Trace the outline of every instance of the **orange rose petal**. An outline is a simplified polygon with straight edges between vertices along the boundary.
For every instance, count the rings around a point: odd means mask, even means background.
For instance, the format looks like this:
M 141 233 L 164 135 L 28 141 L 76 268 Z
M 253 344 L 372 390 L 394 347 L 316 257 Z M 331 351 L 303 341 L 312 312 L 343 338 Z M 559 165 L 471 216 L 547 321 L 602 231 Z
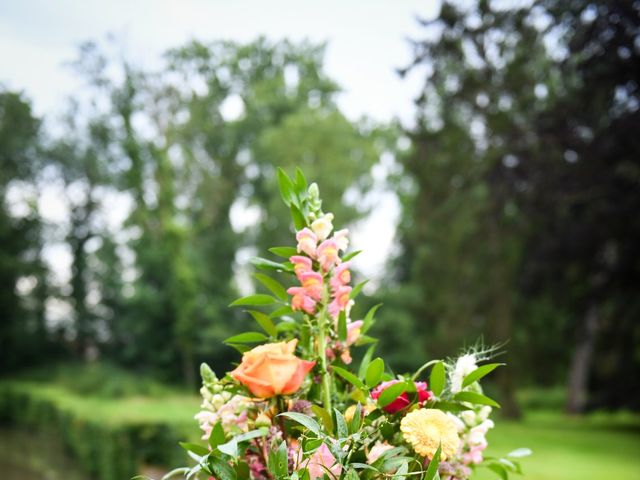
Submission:
M 273 355 L 268 358 L 267 366 L 271 380 L 271 384 L 276 393 L 282 393 L 284 388 L 287 383 L 297 372 L 299 363 L 301 360 L 291 355 L 285 356 L 273 356 Z
M 300 387 L 307 373 L 315 366 L 316 362 L 314 361 L 308 361 L 300 360 L 296 371 L 283 388 L 281 394 L 291 394 L 297 391 Z
M 283 345 L 283 353 L 294 354 L 297 344 L 298 340 L 297 339 L 293 339 Z
M 258 378 L 250 376 L 243 372 L 234 370 L 231 374 L 235 379 L 246 386 L 251 392 L 254 395 L 261 398 L 267 398 L 275 395 L 276 394 L 269 383 Z

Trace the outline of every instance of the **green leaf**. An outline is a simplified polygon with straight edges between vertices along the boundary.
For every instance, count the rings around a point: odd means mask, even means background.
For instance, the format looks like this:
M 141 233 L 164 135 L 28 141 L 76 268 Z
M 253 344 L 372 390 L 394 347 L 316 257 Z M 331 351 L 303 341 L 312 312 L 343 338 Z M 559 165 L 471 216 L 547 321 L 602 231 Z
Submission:
M 348 437 L 349 433 L 348 432 L 348 427 L 345 419 L 343 415 L 338 410 L 334 408 L 334 414 L 336 422 L 336 432 L 338 436 L 338 440 L 344 439 Z
M 327 410 L 317 405 L 313 405 L 311 408 L 314 414 L 321 419 L 326 431 L 330 434 L 333 434 L 334 429 L 334 425 L 332 417 Z
M 528 448 L 519 448 L 515 450 L 514 450 L 507 454 L 508 457 L 517 458 L 521 458 L 526 457 L 532 455 L 532 450 Z
M 359 480 L 360 477 L 358 475 L 354 468 L 349 468 L 344 477 L 344 480 Z
M 265 305 L 269 305 L 275 303 L 276 301 L 272 296 L 264 294 L 254 294 L 244 297 L 240 298 L 231 303 L 229 306 L 246 306 Z
M 373 324 L 374 318 L 374 316 L 377 310 L 383 304 L 377 304 L 370 309 L 365 316 L 363 320 L 363 325 L 361 330 L 362 334 L 366 333 Z
M 517 473 L 519 469 L 519 465 L 506 458 L 501 458 L 497 461 L 509 471 L 513 471 L 511 472 Z
M 384 407 L 391 403 L 399 396 L 406 391 L 406 384 L 403 382 L 398 382 L 384 389 L 377 400 L 377 402 L 380 407 Z
M 356 346 L 360 346 L 378 342 L 378 339 L 365 335 L 361 334 L 358 338 L 355 343 Z
M 283 441 L 273 455 L 270 467 L 270 470 L 275 474 L 276 478 L 285 478 L 288 474 L 288 454 L 287 445 L 285 441 Z
M 267 334 L 273 337 L 277 335 L 276 327 L 272 320 L 269 317 L 269 316 L 261 312 L 253 310 L 248 310 L 248 312 L 256 321 L 263 329 Z
M 182 448 L 195 454 L 199 456 L 204 456 L 209 454 L 209 449 L 201 445 L 193 443 L 185 442 L 179 442 L 179 444 Z
M 438 472 L 438 468 L 440 463 L 441 447 L 439 446 L 429 463 L 424 479 L 425 480 L 433 480 Z
M 167 480 L 175 476 L 180 475 L 184 476 L 189 472 L 190 468 L 188 467 L 181 467 L 172 470 L 165 474 L 161 479 L 162 480 Z M 133 480 L 135 479 L 130 479 Z
M 360 293 L 363 287 L 367 284 L 369 280 L 365 280 L 365 281 L 359 283 L 351 290 L 350 295 L 350 299 L 355 299 Z
M 230 337 L 224 340 L 224 343 L 229 343 L 233 344 L 238 343 L 256 343 L 263 342 L 269 338 L 262 333 L 258 332 L 246 332 Z
M 357 463 L 351 463 L 351 466 L 356 469 L 362 469 L 371 470 L 375 472 L 380 473 L 380 471 L 376 468 L 370 465 L 356 462 Z
M 460 392 L 455 395 L 454 399 L 458 401 L 471 403 L 474 404 L 486 405 L 498 408 L 500 408 L 500 406 L 497 402 L 490 398 L 484 395 L 477 393 L 464 391 L 466 392 Z
M 288 300 L 288 295 L 285 288 L 277 281 L 270 277 L 266 275 L 258 273 L 254 273 L 254 277 L 259 281 L 277 297 L 284 301 Z
M 260 257 L 251 257 L 248 261 L 258 268 L 266 270 L 283 271 L 293 271 L 293 267 L 288 265 L 285 263 L 280 263 L 276 262 Z
M 372 344 L 367 350 L 362 359 L 358 372 L 358 378 L 364 378 L 366 374 L 367 369 L 371 361 L 372 356 L 377 346 L 376 344 Z
M 296 230 L 301 230 L 307 226 L 307 221 L 302 213 L 295 205 L 291 204 L 290 209 L 291 216 Z
M 296 191 L 300 197 L 307 193 L 308 186 L 307 181 L 302 170 L 298 167 L 296 167 L 295 178 L 295 185 Z
M 347 331 L 346 317 L 346 313 L 343 309 L 339 314 L 338 321 L 338 332 L 340 341 L 344 342 L 346 341 L 348 332 Z
M 282 247 L 273 247 L 268 249 L 269 251 L 270 252 L 278 256 L 288 259 L 292 256 L 294 256 L 298 254 L 298 253 L 295 247 L 290 247 L 284 246 Z
M 359 430 L 362 425 L 363 421 L 362 407 L 360 401 L 356 405 L 354 413 L 352 418 L 349 424 L 349 430 L 351 434 L 355 433 Z
M 227 442 L 223 444 L 218 445 L 218 450 L 234 458 L 238 457 L 238 444 L 255 438 L 267 436 L 269 430 L 265 428 L 266 429 L 261 429 L 253 430 L 249 432 L 238 435 Z
M 242 354 L 250 350 L 251 350 L 251 346 L 244 344 L 240 344 L 228 343 L 227 345 L 233 348 Z
M 367 369 L 365 377 L 366 382 L 367 386 L 371 388 L 375 386 L 379 383 L 381 378 L 384 371 L 384 361 L 378 357 L 370 363 Z
M 335 372 L 337 374 L 345 380 L 350 383 L 354 386 L 359 389 L 366 390 L 367 388 L 365 384 L 355 375 L 348 371 L 342 368 L 334 366 L 333 369 Z
M 225 434 L 224 430 L 220 421 L 218 421 L 214 426 L 211 431 L 211 433 L 209 437 L 208 442 L 211 448 L 214 449 L 219 445 L 224 443 L 226 439 L 225 438 Z
M 343 262 L 349 261 L 350 260 L 362 252 L 362 250 L 357 250 L 346 255 L 342 258 Z
M 453 402 L 441 401 L 433 403 L 432 407 L 440 410 L 452 412 L 456 413 L 468 410 L 468 408 L 458 403 Z
M 292 204 L 295 201 L 296 197 L 293 183 L 286 173 L 282 169 L 278 167 L 277 171 L 277 175 L 280 193 L 284 203 L 288 206 Z
M 488 468 L 493 471 L 503 480 L 508 480 L 508 473 L 505 467 L 502 465 L 498 463 L 493 463 L 488 465 Z
M 443 362 L 437 362 L 432 368 L 430 376 L 430 388 L 434 395 L 439 397 L 444 389 L 445 381 L 445 367 Z
M 293 314 L 294 312 L 289 305 L 285 305 L 270 313 L 269 316 L 272 319 L 282 317 L 284 316 Z
M 408 471 L 408 463 L 405 459 L 400 465 L 396 471 L 394 475 L 394 480 L 404 480 Z
M 321 435 L 320 425 L 312 418 L 307 415 L 301 413 L 295 412 L 285 412 L 278 415 L 279 416 L 283 416 L 289 418 L 294 421 L 302 425 L 317 435 Z
M 249 480 L 251 476 L 250 469 L 250 468 L 247 462 L 243 461 L 238 461 L 238 462 L 235 468 L 236 474 L 236 478 L 239 480 Z
M 295 321 L 289 320 L 284 320 L 277 324 L 276 328 L 278 333 L 287 332 L 289 332 L 297 330 L 299 326 Z
M 236 480 L 235 470 L 231 467 L 227 461 L 222 459 L 222 458 L 211 455 L 208 458 L 208 466 L 211 471 L 215 477 L 219 480 Z
M 506 365 L 503 363 L 493 363 L 480 366 L 466 376 L 463 380 L 462 384 L 462 388 L 464 388 L 479 380 L 500 366 Z

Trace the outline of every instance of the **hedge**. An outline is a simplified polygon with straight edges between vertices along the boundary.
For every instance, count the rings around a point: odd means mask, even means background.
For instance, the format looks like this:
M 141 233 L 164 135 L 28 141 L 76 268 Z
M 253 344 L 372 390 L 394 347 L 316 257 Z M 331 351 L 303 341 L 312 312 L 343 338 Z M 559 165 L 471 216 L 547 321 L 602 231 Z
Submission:
M 192 416 L 197 407 L 198 401 L 196 397 L 178 395 L 155 398 L 136 397 L 116 399 L 92 398 L 71 393 L 59 387 L 35 382 L 13 381 L 0 381 L 0 422 L 15 427 L 45 431 L 54 438 L 58 438 L 63 446 L 77 462 L 80 467 L 96 480 L 121 480 L 130 478 L 139 472 L 141 465 L 146 464 L 166 466 L 185 463 L 185 452 L 178 446 L 178 441 L 197 439 L 197 426 Z

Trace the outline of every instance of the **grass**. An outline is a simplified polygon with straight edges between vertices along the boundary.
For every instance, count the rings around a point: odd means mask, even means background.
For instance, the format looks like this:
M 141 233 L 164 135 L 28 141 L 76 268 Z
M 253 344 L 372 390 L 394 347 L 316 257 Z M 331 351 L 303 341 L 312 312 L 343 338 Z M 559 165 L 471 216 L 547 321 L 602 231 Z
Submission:
M 180 424 L 196 428 L 196 424 L 193 415 L 199 410 L 200 398 L 194 395 L 189 395 L 174 393 L 165 393 L 156 397 L 134 396 L 114 399 L 97 397 L 81 396 L 69 392 L 62 387 L 51 385 L 46 385 L 23 381 L 5 382 L 5 384 L 21 391 L 27 391 L 32 397 L 53 402 L 60 410 L 67 411 L 87 420 L 99 421 L 110 426 L 116 426 L 132 423 L 151 423 Z
M 640 444 L 640 422 L 637 417 L 629 414 L 593 414 L 584 418 L 574 418 L 566 417 L 554 412 L 530 412 L 522 422 L 497 421 L 496 428 L 490 432 L 488 439 L 490 446 L 486 454 L 501 456 L 516 448 L 527 447 L 533 449 L 533 456 L 522 459 L 525 480 L 562 480 L 609 479 L 632 480 L 640 477 L 640 456 L 637 451 Z M 478 472 L 474 480 L 496 479 L 495 473 L 484 470 Z
M 161 384 L 147 377 L 135 375 L 108 364 L 96 363 L 88 365 L 60 365 L 49 368 L 31 371 L 12 379 L 1 380 L 0 385 L 28 393 L 31 397 L 52 402 L 59 409 L 71 413 L 80 418 L 112 426 L 118 426 L 133 423 L 158 423 L 189 426 L 197 431 L 197 426 L 192 416 L 198 411 L 201 400 L 197 394 L 190 395 L 176 389 Z

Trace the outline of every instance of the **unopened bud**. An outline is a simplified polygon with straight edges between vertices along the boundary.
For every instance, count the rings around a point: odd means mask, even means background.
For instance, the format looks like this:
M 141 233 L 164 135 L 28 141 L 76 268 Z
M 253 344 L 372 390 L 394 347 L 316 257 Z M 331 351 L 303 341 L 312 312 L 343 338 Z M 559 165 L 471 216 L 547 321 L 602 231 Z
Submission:
M 270 417 L 263 413 L 259 414 L 255 421 L 255 426 L 258 428 L 266 427 L 270 427 L 272 423 Z
M 308 191 L 309 198 L 310 200 L 314 200 L 319 198 L 319 189 L 317 183 L 314 182 L 309 186 Z
M 216 375 L 210 367 L 206 363 L 202 363 L 200 367 L 200 373 L 204 384 L 210 384 L 217 383 L 218 379 Z

